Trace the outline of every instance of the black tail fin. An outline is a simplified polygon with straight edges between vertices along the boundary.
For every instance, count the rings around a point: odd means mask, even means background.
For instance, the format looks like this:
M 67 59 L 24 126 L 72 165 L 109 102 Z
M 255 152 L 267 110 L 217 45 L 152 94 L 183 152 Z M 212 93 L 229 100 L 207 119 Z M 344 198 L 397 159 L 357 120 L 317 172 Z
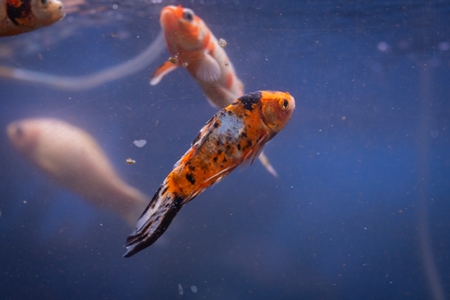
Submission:
M 137 222 L 136 228 L 128 238 L 125 246 L 127 250 L 123 257 L 129 257 L 146 248 L 153 244 L 166 230 L 184 203 L 184 199 L 180 197 L 176 197 L 167 191 L 164 184 L 163 184 L 150 202 Z

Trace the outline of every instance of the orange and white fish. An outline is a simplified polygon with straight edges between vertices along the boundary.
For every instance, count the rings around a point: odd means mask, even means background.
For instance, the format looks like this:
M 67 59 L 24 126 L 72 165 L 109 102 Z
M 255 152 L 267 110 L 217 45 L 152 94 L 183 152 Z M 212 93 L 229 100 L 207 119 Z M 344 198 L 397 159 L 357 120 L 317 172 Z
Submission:
M 15 148 L 25 157 L 55 182 L 61 186 L 81 196 L 90 203 L 114 212 L 120 216 L 127 222 L 133 225 L 148 201 L 147 197 L 142 193 L 122 180 L 118 175 L 103 151 L 93 137 L 83 130 L 61 120 L 46 118 L 37 118 L 17 121 L 8 125 L 7 130 L 8 137 Z
M 48 26 L 62 19 L 66 15 L 62 10 L 62 3 L 58 0 L 0 0 L 0 36 L 8 36 L 15 35 L 27 32 L 46 26 Z
M 236 99 L 244 94 L 244 85 L 237 76 L 234 68 L 225 51 L 216 38 L 200 17 L 195 14 L 192 9 L 184 8 L 180 6 L 167 6 L 161 11 L 160 21 L 164 34 L 167 47 L 172 57 L 156 70 L 151 77 L 150 84 L 154 85 L 158 84 L 163 77 L 180 66 L 184 66 L 201 87 L 209 103 L 214 106 L 219 108 L 223 108 L 230 104 Z M 263 165 L 275 178 L 279 176 L 263 152 L 258 158 Z
M 234 68 L 223 48 L 219 46 L 218 41 L 203 21 L 190 8 L 184 8 L 180 6 L 167 6 L 161 11 L 160 22 L 165 36 L 167 48 L 173 57 L 156 70 L 152 76 L 150 81 L 151 85 L 156 85 L 167 74 L 180 66 L 184 66 L 202 88 L 209 102 L 215 107 L 222 108 L 230 104 L 237 98 L 243 95 L 244 92 L 242 83 L 236 75 Z
M 260 91 L 242 96 L 230 105 L 220 111 L 207 122 L 193 142 L 191 147 L 175 165 L 158 190 L 137 222 L 136 228 L 132 234 L 128 237 L 126 245 L 127 251 L 124 256 L 129 257 L 151 245 L 164 233 L 182 206 L 189 202 L 211 185 L 219 181 L 226 176 L 242 163 L 251 162 L 258 156 L 266 142 L 272 139 L 279 131 L 283 129 L 289 120 L 295 107 L 295 99 L 288 93 L 273 91 Z

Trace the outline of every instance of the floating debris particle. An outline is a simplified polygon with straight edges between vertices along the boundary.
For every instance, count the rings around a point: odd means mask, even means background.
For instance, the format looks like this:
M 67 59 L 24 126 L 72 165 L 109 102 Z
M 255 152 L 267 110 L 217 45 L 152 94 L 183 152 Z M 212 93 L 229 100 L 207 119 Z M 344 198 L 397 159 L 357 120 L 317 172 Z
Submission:
M 225 40 L 221 38 L 218 40 L 218 42 L 219 46 L 223 48 L 224 48 L 228 45 L 227 44 L 226 40 Z
M 171 63 L 176 64 L 178 64 L 178 59 L 175 55 L 175 57 L 169 57 L 169 59 L 168 59 Z
M 136 162 L 134 159 L 128 158 L 126 159 L 126 163 L 132 165 L 130 164 L 135 164 Z
M 194 285 L 191 286 L 191 290 L 193 293 L 197 293 L 197 289 L 198 290 L 196 286 Z
M 136 146 L 140 148 L 144 146 L 146 146 L 144 145 L 148 142 L 147 141 L 142 139 L 140 140 L 136 140 L 133 142 L 135 146 Z
M 182 284 L 178 284 L 178 291 L 179 295 L 183 295 L 183 289 L 181 285 Z

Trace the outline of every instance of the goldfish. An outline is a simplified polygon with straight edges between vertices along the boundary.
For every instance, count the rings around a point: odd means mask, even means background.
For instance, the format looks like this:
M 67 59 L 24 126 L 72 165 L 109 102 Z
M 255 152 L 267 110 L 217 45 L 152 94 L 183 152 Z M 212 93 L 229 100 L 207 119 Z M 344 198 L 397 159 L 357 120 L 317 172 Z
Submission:
M 148 201 L 147 196 L 123 181 L 116 172 L 104 152 L 93 137 L 85 131 L 64 121 L 51 118 L 33 118 L 12 122 L 7 127 L 7 135 L 15 149 L 51 179 L 59 185 L 79 195 L 89 203 L 111 211 L 119 215 L 128 223 L 133 225 Z
M 0 0 L 0 36 L 8 36 L 15 35 L 34 30 L 46 26 L 48 26 L 62 19 L 66 15 L 62 10 L 62 3 L 58 0 Z
M 159 67 L 151 77 L 150 84 L 155 85 L 159 83 L 163 77 L 180 66 L 184 66 L 186 69 L 202 88 L 209 102 L 215 107 L 222 108 L 230 104 L 238 97 L 244 94 L 243 84 L 237 76 L 233 66 L 228 57 L 224 49 L 220 47 L 217 39 L 206 25 L 201 18 L 194 14 L 193 10 L 179 6 L 166 6 L 162 11 L 160 17 L 160 21 L 164 34 L 167 47 L 172 56 L 172 58 Z
M 160 21 L 164 34 L 167 47 L 172 57 L 158 68 L 151 77 L 150 84 L 155 85 L 159 83 L 163 77 L 180 66 L 185 67 L 192 77 L 195 79 L 202 89 L 209 103 L 213 106 L 219 108 L 223 108 L 230 104 L 237 98 L 244 94 L 244 86 L 241 80 L 237 76 L 234 68 L 223 48 L 227 44 L 222 40 L 218 41 L 217 39 L 201 18 L 196 15 L 192 9 L 184 8 L 180 5 L 178 6 L 166 6 L 162 11 L 160 17 Z M 264 153 L 260 153 L 259 159 L 262 164 L 275 178 L 279 176 Z
M 125 246 L 127 250 L 123 257 L 129 257 L 153 244 L 166 230 L 182 206 L 189 202 L 213 184 L 218 182 L 243 163 L 247 162 L 252 163 L 262 150 L 264 145 L 283 129 L 290 119 L 295 106 L 295 99 L 288 93 L 273 91 L 260 91 L 241 96 L 231 104 L 221 110 L 208 121 L 194 140 L 191 147 L 175 165 L 153 197 L 137 222 L 135 229 L 128 238 Z

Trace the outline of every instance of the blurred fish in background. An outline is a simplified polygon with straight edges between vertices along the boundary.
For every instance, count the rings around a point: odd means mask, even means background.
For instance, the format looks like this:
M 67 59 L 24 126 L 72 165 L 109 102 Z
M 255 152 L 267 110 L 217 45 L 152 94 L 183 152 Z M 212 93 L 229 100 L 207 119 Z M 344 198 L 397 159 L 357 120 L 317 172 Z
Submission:
M 148 19 L 155 10 L 154 1 L 123 2 L 119 4 L 106 1 L 64 0 L 63 10 L 68 16 L 63 24 L 57 28 L 22 39 L 0 43 L 0 59 L 4 58 L 14 62 L 14 56 L 37 54 L 42 58 L 41 52 L 46 45 L 59 43 L 75 34 L 80 28 L 89 27 L 97 27 L 101 25 L 110 25 L 116 22 L 117 29 L 116 33 L 110 33 L 113 38 L 125 41 L 130 38 L 131 33 L 126 30 L 126 25 L 138 18 L 144 18 Z M 0 77 L 41 85 L 64 90 L 84 90 L 94 88 L 108 82 L 129 76 L 142 70 L 154 61 L 164 48 L 163 37 L 161 33 L 151 40 L 149 46 L 134 57 L 129 60 L 119 64 L 96 71 L 90 74 L 75 76 L 65 76 L 61 74 L 49 74 L 45 72 L 27 70 L 21 67 L 0 66 Z
M 65 15 L 62 9 L 62 3 L 57 0 L 0 0 L 0 36 L 8 36 L 20 34 L 41 28 L 41 27 L 48 26 L 62 19 Z
M 115 213 L 128 223 L 133 226 L 149 199 L 140 191 L 124 182 L 116 172 L 104 152 L 93 137 L 85 131 L 61 120 L 49 118 L 36 118 L 16 121 L 9 124 L 7 128 L 7 134 L 11 143 L 17 151 L 57 184 L 77 194 L 92 204 Z

